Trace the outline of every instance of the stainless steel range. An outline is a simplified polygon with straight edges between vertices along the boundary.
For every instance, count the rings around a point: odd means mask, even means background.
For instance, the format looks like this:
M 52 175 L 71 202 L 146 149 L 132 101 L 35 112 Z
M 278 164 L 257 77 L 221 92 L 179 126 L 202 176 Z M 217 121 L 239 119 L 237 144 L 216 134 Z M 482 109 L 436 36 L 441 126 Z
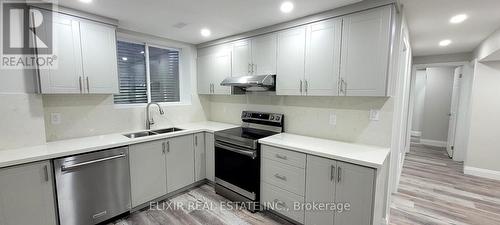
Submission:
M 241 117 L 243 126 L 215 132 L 215 189 L 216 193 L 236 202 L 244 202 L 250 211 L 254 211 L 258 210 L 260 194 L 260 146 L 258 142 L 259 139 L 283 132 L 284 128 L 284 114 L 247 111 L 243 111 Z

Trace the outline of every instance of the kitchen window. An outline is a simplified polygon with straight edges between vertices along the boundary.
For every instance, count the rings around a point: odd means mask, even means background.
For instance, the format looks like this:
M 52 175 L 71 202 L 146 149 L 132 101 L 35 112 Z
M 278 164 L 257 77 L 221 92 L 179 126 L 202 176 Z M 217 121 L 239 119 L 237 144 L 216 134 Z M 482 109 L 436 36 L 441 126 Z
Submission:
M 124 41 L 117 41 L 117 58 L 118 62 L 119 94 L 114 94 L 114 100 L 115 104 L 142 104 L 152 102 L 180 102 L 180 92 L 179 63 L 180 53 L 179 49 L 167 48 L 141 43 L 135 43 Z

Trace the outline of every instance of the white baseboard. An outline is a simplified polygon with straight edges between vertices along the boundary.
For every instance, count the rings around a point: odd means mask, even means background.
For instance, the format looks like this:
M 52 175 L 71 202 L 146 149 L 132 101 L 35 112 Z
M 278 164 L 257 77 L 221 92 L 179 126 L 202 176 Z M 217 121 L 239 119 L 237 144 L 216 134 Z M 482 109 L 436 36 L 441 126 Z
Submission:
M 474 167 L 464 166 L 464 173 L 468 175 L 471 175 L 486 178 L 498 180 L 500 180 L 500 171 L 491 170 L 479 168 Z
M 411 136 L 416 137 L 421 137 L 421 131 L 411 131 Z
M 448 144 L 444 141 L 440 141 L 427 139 L 420 139 L 420 143 L 425 145 L 437 147 L 446 147 L 447 145 Z

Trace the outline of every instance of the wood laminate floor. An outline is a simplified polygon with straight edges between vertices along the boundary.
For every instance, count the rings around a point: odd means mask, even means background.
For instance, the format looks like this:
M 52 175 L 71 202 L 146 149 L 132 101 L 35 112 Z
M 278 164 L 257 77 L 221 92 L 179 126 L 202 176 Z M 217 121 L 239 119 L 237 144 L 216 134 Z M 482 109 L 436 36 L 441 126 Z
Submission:
M 449 159 L 445 150 L 438 150 L 422 147 L 412 147 L 411 151 L 407 153 L 397 194 L 393 194 L 393 199 L 391 203 L 390 220 L 390 225 L 441 224 L 449 224 L 500 225 L 500 182 L 463 174 L 463 164 Z
M 291 224 L 286 221 L 279 218 L 271 214 L 262 212 L 252 213 L 246 210 L 242 206 L 238 208 L 234 205 L 224 205 L 229 201 L 223 197 L 216 194 L 212 186 L 207 185 L 203 185 L 165 201 L 165 204 L 160 203 L 157 208 L 152 210 L 148 208 L 135 212 L 108 224 L 109 225 L 202 225 L 255 225 L 259 224 L 266 225 Z M 174 205 L 181 205 L 184 207 L 174 207 Z

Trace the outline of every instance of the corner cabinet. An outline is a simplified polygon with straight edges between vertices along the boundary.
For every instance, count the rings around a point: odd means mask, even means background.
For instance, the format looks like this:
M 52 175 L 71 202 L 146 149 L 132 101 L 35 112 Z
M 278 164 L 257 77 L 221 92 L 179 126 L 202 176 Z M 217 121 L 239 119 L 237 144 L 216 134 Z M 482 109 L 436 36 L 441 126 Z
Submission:
M 38 71 L 40 92 L 43 94 L 109 94 L 118 93 L 118 80 L 116 48 L 116 40 L 115 27 L 108 25 L 57 13 L 53 13 L 52 23 L 53 25 L 53 41 L 54 45 L 53 52 L 57 59 L 53 68 L 39 68 Z M 45 35 L 49 32 L 41 28 L 36 29 L 37 35 Z M 47 11 L 41 10 L 45 13 L 52 13 Z
M 221 86 L 220 83 L 227 77 L 231 76 L 232 51 L 230 45 L 224 45 L 220 46 L 208 47 L 204 49 L 198 51 L 197 66 L 197 72 L 198 94 L 231 95 L 231 88 L 229 87 Z
M 33 224 L 42 225 L 57 225 L 57 221 L 55 205 L 55 194 L 53 184 L 54 183 L 51 165 L 48 161 L 34 163 L 0 169 L 0 225 L 7 225 Z

